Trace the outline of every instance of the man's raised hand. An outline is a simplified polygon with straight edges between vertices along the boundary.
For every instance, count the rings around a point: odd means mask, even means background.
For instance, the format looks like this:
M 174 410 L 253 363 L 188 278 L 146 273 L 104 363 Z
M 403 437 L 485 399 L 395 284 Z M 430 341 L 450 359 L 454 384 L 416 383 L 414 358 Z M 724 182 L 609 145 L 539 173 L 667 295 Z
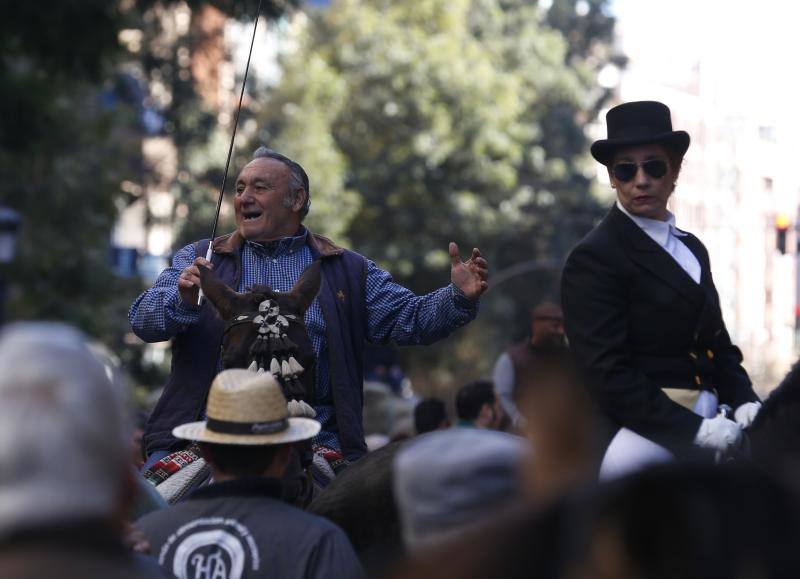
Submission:
M 178 279 L 178 289 L 182 300 L 185 304 L 194 306 L 197 305 L 200 285 L 200 277 L 198 265 L 202 265 L 212 270 L 213 264 L 203 257 L 196 257 L 193 264 L 182 270 Z
M 451 259 L 451 282 L 462 291 L 466 297 L 472 300 L 477 300 L 480 296 L 488 287 L 488 265 L 485 259 L 481 255 L 480 251 L 477 247 L 472 250 L 472 254 L 469 260 L 465 262 L 461 261 L 457 244 L 450 241 L 449 248 L 449 252 Z

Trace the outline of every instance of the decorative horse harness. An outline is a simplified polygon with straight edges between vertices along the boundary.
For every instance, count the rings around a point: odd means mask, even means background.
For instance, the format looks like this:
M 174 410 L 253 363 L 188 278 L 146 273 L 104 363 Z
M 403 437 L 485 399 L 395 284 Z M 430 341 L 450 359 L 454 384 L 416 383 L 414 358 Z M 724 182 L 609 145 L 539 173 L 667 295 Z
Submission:
M 286 330 L 291 322 L 302 323 L 302 319 L 293 314 L 282 314 L 278 302 L 268 298 L 259 303 L 258 311 L 250 312 L 236 316 L 225 328 L 223 336 L 234 327 L 246 323 L 256 324 L 258 335 L 248 351 L 252 360 L 247 370 L 261 374 L 268 370 L 282 386 L 288 402 L 288 408 L 290 416 L 316 417 L 316 411 L 302 399 L 306 393 L 304 387 L 298 378 L 305 370 L 295 357 L 299 347 L 288 337 Z

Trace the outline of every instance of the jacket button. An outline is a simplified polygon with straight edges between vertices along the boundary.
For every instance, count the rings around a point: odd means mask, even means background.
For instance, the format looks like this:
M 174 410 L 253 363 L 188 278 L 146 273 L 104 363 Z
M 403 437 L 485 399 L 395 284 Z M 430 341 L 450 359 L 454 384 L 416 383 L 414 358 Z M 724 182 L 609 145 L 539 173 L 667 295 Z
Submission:
M 712 350 L 708 349 L 706 353 L 709 360 L 714 358 L 714 354 Z
M 693 359 L 693 360 L 697 360 L 698 358 L 697 354 L 694 352 L 690 351 L 689 353 L 689 357 Z
M 702 383 L 701 379 L 699 375 L 695 375 L 695 382 L 698 386 L 702 384 Z

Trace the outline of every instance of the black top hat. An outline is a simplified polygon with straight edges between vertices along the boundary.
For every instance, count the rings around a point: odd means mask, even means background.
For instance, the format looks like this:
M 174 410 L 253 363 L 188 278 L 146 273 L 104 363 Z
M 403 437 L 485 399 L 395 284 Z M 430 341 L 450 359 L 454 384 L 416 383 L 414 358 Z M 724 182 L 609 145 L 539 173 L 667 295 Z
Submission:
M 615 150 L 621 147 L 653 143 L 661 144 L 683 156 L 688 148 L 690 141 L 689 133 L 682 131 L 673 131 L 669 107 L 659 102 L 653 101 L 637 101 L 619 105 L 609 110 L 606 116 L 608 139 L 595 141 L 590 148 L 593 156 L 600 164 L 609 165 L 613 158 Z

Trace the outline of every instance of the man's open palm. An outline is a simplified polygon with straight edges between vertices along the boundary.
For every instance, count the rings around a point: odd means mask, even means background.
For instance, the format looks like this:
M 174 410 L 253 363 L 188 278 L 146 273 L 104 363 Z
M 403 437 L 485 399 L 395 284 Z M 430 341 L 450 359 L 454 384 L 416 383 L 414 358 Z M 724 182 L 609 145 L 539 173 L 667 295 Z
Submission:
M 481 255 L 480 251 L 477 247 L 472 250 L 472 254 L 469 260 L 465 262 L 461 261 L 457 244 L 450 241 L 449 248 L 449 252 L 451 259 L 451 281 L 455 285 L 471 300 L 477 300 L 482 293 L 488 288 L 488 265 L 485 259 Z

